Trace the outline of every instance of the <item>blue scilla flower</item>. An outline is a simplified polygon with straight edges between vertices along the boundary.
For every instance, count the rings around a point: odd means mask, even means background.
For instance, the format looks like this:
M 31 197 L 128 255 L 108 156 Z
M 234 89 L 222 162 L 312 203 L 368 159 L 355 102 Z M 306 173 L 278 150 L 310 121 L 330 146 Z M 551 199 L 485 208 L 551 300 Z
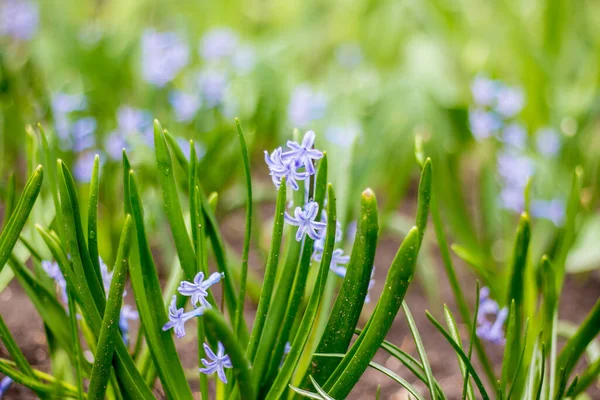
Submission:
M 78 157 L 75 161 L 73 168 L 73 173 L 74 177 L 77 181 L 82 183 L 86 183 L 90 181 L 94 163 L 95 153 L 91 151 L 87 151 L 78 155 Z M 100 165 L 102 165 L 104 158 L 103 160 L 102 154 L 99 154 L 100 158 Z
M 533 160 L 527 156 L 519 153 L 507 151 L 504 151 L 497 156 L 497 166 L 498 172 L 506 184 L 514 187 L 521 188 L 525 187 L 529 178 L 533 175 L 535 168 Z
M 480 289 L 479 309 L 478 307 L 477 322 L 478 326 L 476 330 L 477 336 L 491 343 L 498 344 L 505 344 L 505 336 L 503 326 L 508 316 L 508 310 L 506 307 L 500 308 L 496 302 L 490 298 L 489 294 L 490 294 L 489 288 L 485 287 Z
M 108 155 L 112 160 L 120 160 L 122 156 L 122 150 L 125 149 L 126 151 L 130 150 L 129 142 L 127 140 L 127 135 L 117 130 L 116 130 L 109 133 L 104 142 L 104 149 Z
M 283 149 L 280 147 L 276 149 L 269 155 L 267 151 L 264 152 L 265 156 L 265 161 L 269 168 L 273 183 L 278 189 L 281 183 L 281 179 L 285 177 L 287 184 L 291 185 L 294 190 L 298 190 L 299 188 L 298 181 L 303 181 L 309 177 L 309 172 L 299 172 L 298 168 L 293 160 L 284 161 L 282 158 Z
M 139 314 L 131 305 L 127 304 L 121 308 L 119 320 L 119 328 L 122 337 L 125 343 L 128 343 L 129 339 L 129 321 L 133 320 L 137 320 L 139 318 Z
M 64 115 L 76 111 L 81 111 L 87 108 L 87 99 L 85 95 L 81 94 L 69 94 L 61 92 L 56 92 L 52 97 L 52 110 L 55 115 Z
M 508 210 L 511 210 L 518 213 L 523 212 L 525 205 L 524 188 L 508 186 L 503 188 L 500 193 L 500 199 L 501 207 Z
M 327 100 L 324 94 L 319 92 L 315 92 L 308 84 L 301 84 L 295 88 L 292 92 L 288 109 L 288 118 L 293 127 L 305 128 L 312 122 L 324 117 L 327 106 Z
M 32 38 L 38 30 L 39 20 L 39 12 L 37 4 L 33 2 L 25 0 L 4 0 L 0 5 L 0 36 L 9 36 L 16 40 L 28 40 Z
M 299 167 L 304 166 L 306 171 L 311 175 L 315 173 L 315 169 L 313 164 L 313 160 L 317 160 L 323 157 L 323 152 L 313 148 L 316 135 L 311 129 L 305 133 L 301 145 L 294 141 L 288 141 L 287 146 L 291 149 L 281 154 L 282 160 L 286 161 L 293 160 L 296 166 Z
M 340 267 L 346 265 L 350 261 L 350 256 L 344 254 L 343 249 L 335 249 L 332 254 L 332 257 L 330 265 L 330 269 L 337 272 Z M 322 258 L 322 252 L 313 254 L 313 259 L 318 262 L 321 262 Z
M 196 94 L 190 94 L 180 91 L 172 91 L 169 95 L 169 101 L 175 113 L 176 120 L 179 122 L 188 122 L 194 119 L 202 105 L 200 96 Z
M 532 201 L 531 208 L 531 212 L 534 217 L 546 219 L 551 221 L 558 227 L 562 226 L 564 222 L 565 216 L 565 205 L 563 201 L 559 199 L 554 199 L 552 200 L 536 200 Z
M 539 129 L 536 133 L 536 147 L 539 153 L 545 156 L 553 156 L 557 154 L 560 150 L 561 146 L 561 140 L 560 135 L 555 129 L 548 127 Z
M 473 81 L 471 85 L 471 91 L 473 98 L 475 102 L 478 106 L 491 106 L 494 104 L 498 90 L 498 84 L 484 75 L 477 75 Z
M 231 62 L 236 71 L 239 75 L 243 75 L 248 73 L 255 67 L 257 58 L 255 52 L 253 48 L 249 46 L 242 46 L 237 48 L 231 60 Z
M 190 145 L 189 140 L 181 137 L 177 137 L 176 140 L 179 146 L 188 160 L 191 154 L 190 151 Z M 206 153 L 206 148 L 200 143 L 198 141 L 194 141 L 194 145 L 196 153 L 196 157 L 201 160 Z
M 510 118 L 513 117 L 521 111 L 525 104 L 525 98 L 523 90 L 517 87 L 501 86 L 498 90 L 496 97 L 496 105 L 495 110 L 501 115 L 506 118 Z
M 492 112 L 478 108 L 469 111 L 469 125 L 475 139 L 482 140 L 491 136 L 502 127 L 502 121 L 497 115 Z
M 46 273 L 56 284 L 60 291 L 62 300 L 66 303 L 68 301 L 66 289 L 66 281 L 56 261 L 49 261 L 45 260 L 40 263 L 42 268 Z
M 527 132 L 525 128 L 522 124 L 518 123 L 512 123 L 505 126 L 503 130 L 502 139 L 504 143 L 517 149 L 522 150 L 526 148 L 527 142 Z
M 118 129 L 122 134 L 127 135 L 135 133 L 144 133 L 147 128 L 152 127 L 152 115 L 147 111 L 126 105 L 121 105 L 117 111 L 117 121 Z
M 169 321 L 163 326 L 162 330 L 166 331 L 173 328 L 175 333 L 176 337 L 181 338 L 185 336 L 185 322 L 193 318 L 203 315 L 205 309 L 201 307 L 196 308 L 189 312 L 185 312 L 183 308 L 177 308 L 177 296 L 173 294 L 172 300 L 169 307 Z
M 344 148 L 348 148 L 355 142 L 356 138 L 362 136 L 362 129 L 359 122 L 354 121 L 341 125 L 332 125 L 328 126 L 325 130 L 325 136 L 331 143 L 335 144 Z
M 177 75 L 189 62 L 189 49 L 184 39 L 174 32 L 158 32 L 152 29 L 149 29 L 144 32 L 142 39 L 142 77 L 149 83 L 158 87 L 162 87 L 173 80 Z
M 326 227 L 325 223 L 315 221 L 318 214 L 318 204 L 313 201 L 309 201 L 305 206 L 303 211 L 300 207 L 296 207 L 293 217 L 286 212 L 285 212 L 284 217 L 285 221 L 291 225 L 298 226 L 298 229 L 295 237 L 297 241 L 301 241 L 306 233 L 312 240 L 318 240 Z
M 2 378 L 2 380 L 0 382 L 0 399 L 2 399 L 12 384 L 13 382 L 12 378 L 6 376 Z
M 224 99 L 229 83 L 229 81 L 225 72 L 218 70 L 204 70 L 199 73 L 197 77 L 197 82 L 201 92 L 206 107 L 211 108 L 221 105 Z
M 233 56 L 238 44 L 238 36 L 234 31 L 228 28 L 215 28 L 205 33 L 201 40 L 199 51 L 200 55 L 207 61 L 219 61 Z
M 213 285 L 217 283 L 224 278 L 224 274 L 219 272 L 212 273 L 205 281 L 203 272 L 199 272 L 194 278 L 193 282 L 183 281 L 180 284 L 178 288 L 179 293 L 185 296 L 191 297 L 191 303 L 196 308 L 200 302 L 202 307 L 210 308 L 211 306 L 207 299 L 208 293 L 208 289 Z
M 92 148 L 95 144 L 95 138 L 94 134 L 97 127 L 96 119 L 92 117 L 85 117 L 77 120 L 71 125 L 71 131 L 72 149 L 76 152 L 80 152 Z
M 224 368 L 232 368 L 232 364 L 229 356 L 225 353 L 225 349 L 222 343 L 218 341 L 218 350 L 216 355 L 205 342 L 203 345 L 204 349 L 209 360 L 203 358 L 201 360 L 205 367 L 198 370 L 206 375 L 212 374 L 216 372 L 218 377 L 223 383 L 228 384 L 227 379 Z

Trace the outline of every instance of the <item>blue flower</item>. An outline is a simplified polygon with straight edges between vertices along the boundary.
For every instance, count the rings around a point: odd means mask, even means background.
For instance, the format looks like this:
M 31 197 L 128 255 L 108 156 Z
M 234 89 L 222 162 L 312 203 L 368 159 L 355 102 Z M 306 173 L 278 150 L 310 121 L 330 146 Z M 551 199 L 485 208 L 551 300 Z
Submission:
M 197 82 L 207 107 L 211 108 L 220 105 L 223 101 L 229 84 L 226 74 L 222 71 L 206 70 L 199 73 L 197 78 Z
M 94 146 L 95 142 L 94 132 L 96 131 L 97 125 L 96 119 L 92 117 L 85 117 L 79 119 L 74 122 L 71 129 L 72 141 L 72 149 L 76 152 L 80 152 L 89 149 Z
M 255 52 L 253 48 L 249 46 L 243 46 L 238 48 L 232 58 L 231 62 L 237 73 L 241 75 L 245 74 L 251 71 L 254 67 L 256 63 L 256 56 Z
M 152 127 L 152 119 L 151 114 L 147 111 L 139 109 L 126 105 L 121 105 L 117 111 L 117 118 L 118 130 L 125 136 L 135 133 L 144 133 L 147 128 Z
M 79 182 L 83 183 L 87 183 L 90 181 L 94 163 L 96 153 L 90 151 L 84 152 L 86 153 L 81 153 L 75 161 L 73 168 L 73 174 L 75 179 Z M 101 165 L 104 159 L 100 156 L 100 163 Z
M 497 93 L 498 89 L 498 84 L 492 80 L 483 75 L 476 76 L 471 85 L 471 92 L 473 96 L 475 103 L 479 106 L 492 106 L 496 98 Z
M 172 91 L 169 95 L 169 101 L 175 112 L 176 120 L 180 122 L 188 122 L 193 120 L 201 106 L 201 100 L 199 96 L 195 94 L 190 94 L 180 91 Z
M 344 254 L 343 249 L 335 249 L 332 254 L 332 257 L 330 265 L 330 269 L 337 274 L 341 276 L 341 269 L 343 268 L 345 271 L 345 267 L 342 266 L 347 264 L 350 260 L 350 256 Z M 318 252 L 320 253 L 313 254 L 313 259 L 318 262 L 321 262 L 322 258 L 322 252 Z M 343 272 L 344 277 L 346 272 Z
M 555 155 L 560 151 L 561 145 L 561 139 L 559 133 L 555 129 L 546 127 L 541 129 L 537 131 L 536 136 L 536 145 L 538 152 L 545 156 L 551 156 Z
M 200 55 L 207 61 L 219 61 L 231 57 L 234 53 L 238 45 L 238 36 L 234 31 L 228 28 L 216 28 L 206 32 L 202 38 L 199 50 Z
M 55 116 L 60 115 L 64 115 L 76 111 L 80 111 L 84 110 L 87 106 L 87 100 L 85 96 L 81 94 L 68 94 L 61 92 L 57 92 L 52 97 L 52 109 Z
M 212 374 L 216 372 L 218 377 L 223 383 L 227 384 L 227 378 L 225 373 L 224 368 L 232 368 L 232 364 L 229 356 L 225 352 L 224 345 L 220 342 L 218 342 L 218 351 L 216 355 L 205 342 L 203 345 L 206 354 L 210 361 L 203 358 L 201 360 L 205 367 L 198 370 L 206 375 Z
M 200 302 L 202 307 L 210 308 L 211 306 L 207 300 L 208 290 L 212 285 L 217 283 L 225 277 L 223 273 L 216 272 L 210 275 L 205 281 L 203 272 L 199 272 L 194 278 L 193 282 L 182 281 L 178 289 L 179 293 L 185 296 L 191 297 L 191 303 L 195 308 Z
M 129 340 L 129 320 L 137 320 L 139 317 L 139 313 L 130 305 L 126 304 L 121 308 L 119 320 L 119 329 L 124 342 L 127 344 Z
M 49 261 L 45 260 L 40 263 L 42 268 L 51 279 L 55 282 L 59 289 L 61 293 L 61 297 L 64 303 L 68 301 L 66 289 L 66 281 L 56 261 Z
M 187 65 L 189 61 L 189 50 L 186 42 L 180 36 L 173 32 L 157 32 L 152 29 L 149 29 L 144 32 L 142 39 L 142 77 L 149 83 L 160 88 L 164 86 L 175 78 L 181 69 Z
M 505 187 L 501 190 L 500 197 L 501 206 L 506 209 L 514 211 L 519 213 L 524 210 L 525 203 L 524 192 L 523 188 L 517 187 L 513 187 L 509 186 Z
M 318 214 L 318 203 L 311 201 L 306 204 L 303 211 L 300 207 L 296 207 L 294 213 L 294 217 L 290 216 L 286 211 L 284 217 L 285 221 L 291 225 L 298 226 L 298 229 L 295 237 L 297 241 L 301 241 L 303 239 L 305 232 L 312 240 L 318 240 L 322 234 L 322 230 L 327 227 L 325 223 L 315 221 Z
M 476 330 L 477 336 L 491 343 L 498 344 L 505 344 L 505 335 L 503 330 L 503 326 L 508 316 L 508 309 L 505 307 L 500 309 L 497 303 L 489 297 L 489 288 L 483 287 L 480 291 L 479 307 L 478 309 L 477 320 L 478 326 Z
M 37 31 L 39 22 L 39 13 L 37 4 L 24 0 L 4 0 L 0 5 L 0 36 L 10 36 L 14 39 L 21 40 L 28 40 L 32 38 Z
M 525 98 L 522 89 L 514 87 L 501 86 L 498 90 L 496 98 L 496 111 L 505 118 L 511 118 L 520 112 L 523 108 L 525 104 Z
M 524 188 L 526 185 L 529 177 L 533 175 L 535 167 L 532 159 L 524 155 L 505 151 L 497 156 L 497 163 L 498 173 L 509 186 L 520 188 Z
M 478 140 L 482 140 L 487 138 L 494 134 L 503 125 L 499 117 L 491 112 L 486 111 L 482 109 L 469 110 L 469 124 L 474 137 Z
M 180 137 L 177 137 L 176 140 L 179 146 L 186 157 L 189 160 L 191 154 L 190 151 L 190 142 L 184 138 Z M 201 159 L 207 153 L 203 145 L 197 141 L 194 141 L 194 145 L 196 153 L 196 158 Z
M 324 117 L 327 106 L 327 100 L 324 94 L 319 92 L 314 92 L 307 84 L 301 84 L 293 90 L 288 108 L 288 117 L 293 127 L 304 128 L 314 121 Z
M 172 300 L 169 307 L 169 321 L 163 326 L 162 330 L 166 331 L 173 328 L 175 333 L 176 337 L 181 338 L 185 336 L 185 323 L 189 320 L 198 316 L 203 315 L 204 309 L 203 307 L 196 308 L 189 312 L 184 312 L 184 308 L 180 308 L 178 309 L 176 304 L 177 300 L 177 296 L 173 294 Z
M 120 160 L 122 156 L 122 149 L 129 150 L 129 144 L 125 134 L 117 130 L 110 133 L 106 138 L 104 142 L 104 149 L 111 159 L 116 160 Z
M 341 66 L 347 69 L 352 69 L 356 67 L 362 63 L 363 57 L 362 51 L 358 43 L 353 43 L 351 42 L 342 44 L 336 49 L 335 54 L 337 63 Z
M 9 389 L 13 382 L 12 378 L 8 377 L 10 376 L 5 376 L 0 382 L 0 399 L 2 399 L 8 389 Z
M 512 123 L 504 127 L 502 140 L 505 143 L 517 149 L 521 150 L 525 148 L 527 144 L 527 132 L 525 128 L 522 124 L 516 123 Z
M 309 176 L 308 172 L 298 172 L 297 168 L 293 160 L 284 161 L 282 158 L 282 147 L 275 149 L 270 156 L 267 151 L 264 152 L 265 156 L 265 161 L 269 168 L 273 183 L 278 189 L 280 185 L 282 178 L 286 177 L 286 182 L 291 185 L 294 190 L 298 190 L 299 188 L 297 181 L 307 179 Z
M 563 201 L 559 199 L 554 199 L 549 201 L 543 200 L 534 200 L 531 205 L 531 212 L 534 217 L 546 219 L 552 221 L 555 225 L 559 227 L 563 225 L 565 216 L 565 205 Z
M 114 272 L 109 270 L 108 267 L 103 261 L 101 257 L 99 257 L 100 270 L 102 279 L 103 286 L 105 290 L 105 291 L 108 298 L 108 293 L 111 285 Z M 127 294 L 124 291 L 123 295 Z
M 313 148 L 316 135 L 312 130 L 306 132 L 301 144 L 294 141 L 288 141 L 287 146 L 291 149 L 281 154 L 282 161 L 286 161 L 293 160 L 297 167 L 304 166 L 307 172 L 312 175 L 316 172 L 313 164 L 313 160 L 317 160 L 323 157 L 323 153 Z

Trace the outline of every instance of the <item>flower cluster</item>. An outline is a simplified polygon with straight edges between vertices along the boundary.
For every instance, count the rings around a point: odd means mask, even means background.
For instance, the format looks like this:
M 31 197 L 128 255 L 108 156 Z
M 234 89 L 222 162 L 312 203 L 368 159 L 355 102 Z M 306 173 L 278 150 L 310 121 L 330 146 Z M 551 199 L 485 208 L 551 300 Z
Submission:
M 483 287 L 480 291 L 479 306 L 477 316 L 477 322 L 478 326 L 476 332 L 477 336 L 491 343 L 503 345 L 505 342 L 505 334 L 503 330 L 503 326 L 508 316 L 508 309 L 504 307 L 500 309 L 497 302 L 493 300 L 489 297 L 490 291 L 488 287 Z
M 203 358 L 201 360 L 205 367 L 199 369 L 199 371 L 205 374 L 212 374 L 216 372 L 218 377 L 222 382 L 226 384 L 228 383 L 224 368 L 232 368 L 232 364 L 229 356 L 225 353 L 225 349 L 222 343 L 218 341 L 218 350 L 216 355 L 209 346 L 205 342 L 203 345 L 206 354 L 210 361 Z
M 174 79 L 177 75 L 189 62 L 189 49 L 187 44 L 184 39 L 174 32 L 158 32 L 152 29 L 149 29 L 144 32 L 142 39 L 142 77 L 149 83 L 157 87 L 163 87 Z
M 224 274 L 216 272 L 212 274 L 205 281 L 203 272 L 200 272 L 194 277 L 193 282 L 184 281 L 180 282 L 180 286 L 178 287 L 178 291 L 182 296 L 191 297 L 191 302 L 195 309 L 185 313 L 184 308 L 177 308 L 177 296 L 173 295 L 169 308 L 169 321 L 163 327 L 163 332 L 173 328 L 176 336 L 179 338 L 185 337 L 185 322 L 197 316 L 203 315 L 205 309 L 212 307 L 207 299 L 208 295 L 208 289 L 213 285 L 217 283 L 224 278 Z
M 497 157 L 497 171 L 502 188 L 500 194 L 500 203 L 503 208 L 519 213 L 525 209 L 524 191 L 528 181 L 533 175 L 536 169 L 536 160 L 530 155 L 528 141 L 528 133 L 526 127 L 515 119 L 525 105 L 525 98 L 523 92 L 520 88 L 507 86 L 500 82 L 481 75 L 474 79 L 471 88 L 475 106 L 469 113 L 469 120 L 472 133 L 477 140 L 481 140 L 493 137 L 500 143 L 501 149 Z M 548 219 L 558 226 L 562 224 L 564 217 L 564 202 L 559 199 L 545 200 L 537 199 L 532 202 L 532 215 L 539 218 Z M 561 148 L 561 140 L 559 134 L 552 128 L 544 127 L 535 132 L 537 152 L 545 157 L 555 156 Z
M 295 127 L 304 128 L 311 124 L 311 123 L 324 117 L 327 106 L 327 99 L 324 93 L 314 91 L 308 84 L 300 84 L 292 92 L 289 105 L 288 106 L 288 118 L 291 125 Z
M 38 29 L 39 19 L 39 11 L 36 3 L 26 0 L 4 0 L 0 5 L 0 36 L 8 36 L 16 40 L 30 40 L 36 33 Z
M 116 129 L 110 132 L 106 138 L 104 144 L 105 149 L 110 158 L 114 160 L 121 160 L 123 149 L 129 150 L 141 138 L 144 143 L 152 148 L 153 144 L 153 130 L 152 117 L 149 111 L 144 110 L 132 107 L 128 105 L 123 105 L 118 108 L 116 116 L 117 124 Z

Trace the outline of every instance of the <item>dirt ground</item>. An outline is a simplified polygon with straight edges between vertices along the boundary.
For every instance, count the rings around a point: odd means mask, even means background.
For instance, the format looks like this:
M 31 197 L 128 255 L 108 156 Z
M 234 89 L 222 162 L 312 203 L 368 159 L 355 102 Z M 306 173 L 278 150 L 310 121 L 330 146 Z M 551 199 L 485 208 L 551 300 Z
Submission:
M 425 317 L 425 310 L 429 310 L 439 319 L 443 318 L 441 304 L 429 305 L 421 283 L 417 280 L 412 283 L 406 298 L 421 334 L 435 376 L 448 395 L 448 399 L 460 399 L 462 382 L 456 357 L 449 345 Z M 48 371 L 49 365 L 47 346 L 40 317 L 34 307 L 15 280 L 0 295 L 0 312 L 20 347 L 34 368 Z M 561 318 L 579 324 L 600 295 L 600 274 L 591 274 L 585 276 L 571 277 L 567 279 L 560 310 Z M 377 371 L 368 369 L 348 399 L 371 399 L 375 397 L 377 386 L 381 385 L 381 399 L 400 400 L 408 400 L 407 393 L 396 383 Z M 387 271 L 383 266 L 389 265 L 397 249 L 398 241 L 384 237 L 380 242 L 375 264 L 382 267 L 376 269 L 376 283 L 372 293 L 372 298 L 377 299 L 382 287 Z M 193 327 L 189 327 L 187 337 L 176 341 L 184 367 L 189 371 L 191 377 L 197 376 L 197 353 Z M 417 357 L 415 346 L 401 311 L 389 333 L 387 339 Z M 375 361 L 391 369 L 426 393 L 426 388 L 421 384 L 396 360 L 381 351 L 376 356 Z M 452 296 L 442 268 L 438 265 L 438 283 L 441 290 L 440 297 L 446 301 L 452 310 L 456 310 L 452 301 Z M 459 260 L 455 260 L 461 280 L 467 290 L 475 288 L 475 278 Z M 13 385 L 4 398 L 9 399 L 26 399 L 35 398 L 31 391 L 19 385 Z M 498 346 L 488 345 L 493 360 L 500 361 L 503 349 Z M 600 398 L 600 389 L 596 387 L 590 390 L 591 398 Z M 251 321 L 254 306 L 248 306 L 248 320 Z M 0 356 L 9 357 L 4 347 L 0 346 Z M 232 242 L 237 242 L 238 231 L 231 235 Z M 460 324 L 463 338 L 467 336 L 464 325 Z M 367 316 L 374 305 L 375 301 L 366 310 Z M 133 302 L 133 297 L 129 295 L 126 302 Z M 197 382 L 191 382 L 192 388 L 197 388 Z

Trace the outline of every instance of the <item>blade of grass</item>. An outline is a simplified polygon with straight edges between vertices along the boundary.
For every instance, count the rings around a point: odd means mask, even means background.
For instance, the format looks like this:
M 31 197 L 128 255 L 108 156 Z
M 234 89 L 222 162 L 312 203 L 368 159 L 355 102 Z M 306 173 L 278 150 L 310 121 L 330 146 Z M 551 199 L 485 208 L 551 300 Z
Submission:
M 236 117 L 236 126 L 242 154 L 246 181 L 246 196 L 247 200 L 246 213 L 246 219 L 244 241 L 242 256 L 240 283 L 240 288 L 234 324 L 234 330 L 239 337 L 240 333 L 240 327 L 242 323 L 246 292 L 246 287 L 248 271 L 248 261 L 250 246 L 252 223 L 252 207 L 253 202 L 252 195 L 252 184 L 249 158 L 246 140 L 242 128 L 238 119 Z
M 61 238 L 65 238 L 64 231 L 64 223 L 59 197 L 59 192 L 58 177 L 56 165 L 56 158 L 53 149 L 50 145 L 44 129 L 42 125 L 38 123 L 38 127 L 42 139 L 43 157 L 43 161 L 48 172 L 48 180 L 52 195 L 55 211 L 58 233 Z
M 444 313 L 446 324 L 453 339 L 462 349 L 462 342 L 457 324 L 449 308 L 444 304 Z M 475 399 L 472 386 L 467 383 L 470 383 L 464 362 L 457 356 L 464 384 L 463 387 L 463 400 L 466 396 L 470 400 Z
M 0 271 L 1 271 L 11 255 L 12 251 L 18 240 L 21 232 L 38 197 L 43 179 L 43 170 L 41 166 L 38 167 L 29 179 L 17 203 L 0 236 Z
M 39 375 L 35 377 L 31 377 L 23 373 L 18 371 L 11 367 L 8 360 L 0 359 L 0 373 L 10 377 L 17 383 L 27 387 L 38 393 L 52 395 L 56 393 L 56 384 L 60 385 L 61 393 L 63 395 L 70 398 L 78 398 L 78 389 L 69 384 L 61 381 L 54 381 L 53 384 L 46 384 L 41 382 L 37 379 Z
M 480 288 L 479 281 L 476 281 L 476 292 L 475 307 L 473 315 L 473 319 L 471 326 L 470 336 L 469 340 L 468 359 L 471 360 L 472 358 L 473 345 L 477 338 L 477 317 L 479 312 L 480 298 Z M 475 399 L 473 389 L 471 383 L 469 379 L 469 372 L 465 367 L 464 378 L 462 395 L 462 399 L 464 400 L 469 388 L 471 392 L 473 397 Z M 461 364 L 464 366 L 464 363 Z M 462 360 L 458 359 L 462 362 Z
M 319 395 L 321 395 L 324 400 L 335 400 L 318 384 L 312 376 L 309 376 L 309 378 L 311 382 L 317 391 Z
M 33 370 L 22 351 L 18 346 L 5 323 L 5 321 L 0 314 L 0 339 L 5 345 L 6 349 L 13 359 L 21 372 L 25 375 L 32 377 L 34 377 Z
M 104 314 L 96 351 L 94 365 L 93 367 L 88 390 L 88 398 L 93 399 L 102 399 L 104 398 L 111 372 L 111 364 L 114 352 L 115 344 L 115 340 L 118 336 L 118 326 L 128 266 L 128 260 L 133 223 L 130 215 L 127 215 L 123 226 L 120 242 L 117 253 L 106 309 Z
M 71 332 L 71 338 L 74 348 L 74 352 L 73 356 L 75 365 L 75 378 L 77 383 L 78 395 L 78 399 L 82 400 L 84 397 L 83 368 L 82 363 L 83 363 L 81 345 L 79 337 L 79 332 L 77 318 L 77 311 L 73 291 L 71 288 L 67 288 L 67 294 L 69 317 Z
M 517 366 L 514 372 L 513 371 L 513 376 L 511 380 L 512 384 L 510 389 L 506 397 L 507 400 L 509 400 L 514 392 L 516 387 L 517 387 L 520 370 L 522 365 L 525 353 L 527 346 L 527 338 L 529 321 L 528 318 L 525 322 L 524 333 L 523 343 L 520 355 L 517 362 Z
M 98 278 L 102 283 L 102 278 L 99 261 L 98 240 L 98 221 L 97 223 L 98 213 L 99 187 L 99 156 L 95 155 L 90 184 L 90 189 L 88 205 L 88 220 L 87 229 L 88 233 L 87 237 L 88 239 L 87 243 L 91 261 Z M 104 291 L 103 284 L 101 286 Z

